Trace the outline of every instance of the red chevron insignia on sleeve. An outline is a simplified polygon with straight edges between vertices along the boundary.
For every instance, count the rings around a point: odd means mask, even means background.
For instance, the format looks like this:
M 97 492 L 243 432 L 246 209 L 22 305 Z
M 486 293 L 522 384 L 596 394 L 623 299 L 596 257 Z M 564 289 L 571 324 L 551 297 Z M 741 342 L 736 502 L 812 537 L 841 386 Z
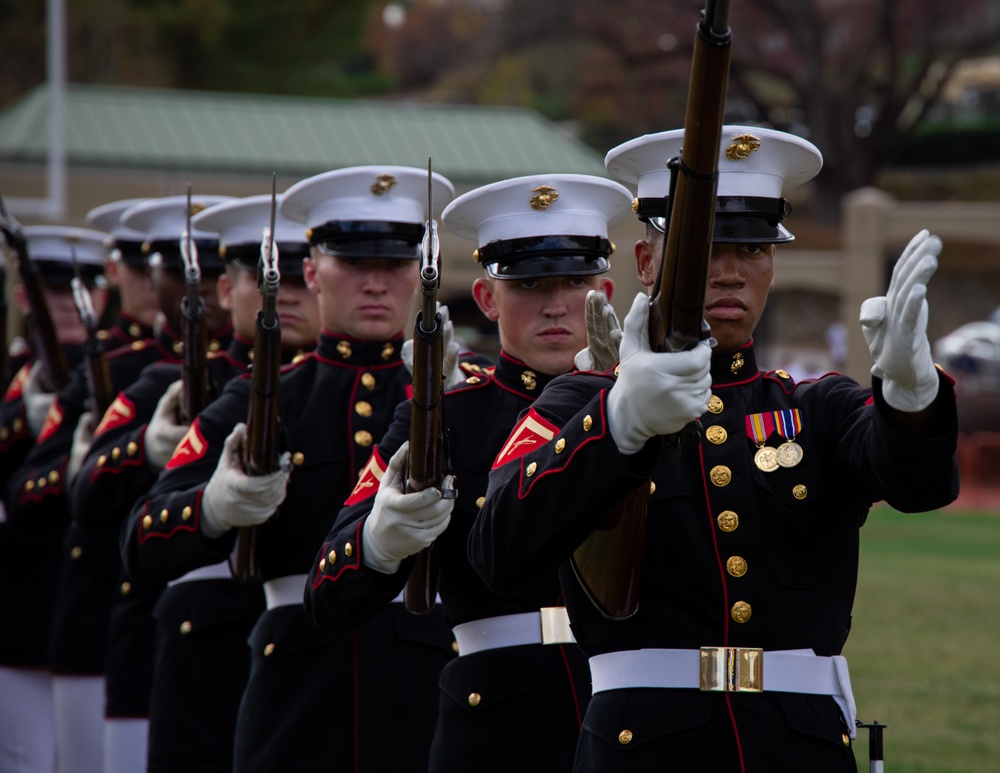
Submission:
M 47 414 L 42 427 L 37 438 L 36 443 L 41 443 L 48 439 L 58 428 L 62 422 L 64 414 L 57 397 L 53 402 Z
M 527 453 L 540 447 L 553 438 L 560 429 L 540 415 L 531 407 L 528 413 L 513 430 L 494 462 L 493 470 Z
M 358 482 L 348 498 L 345 502 L 345 506 L 356 504 L 372 496 L 377 492 L 382 477 L 387 467 L 387 463 L 382 458 L 376 445 L 368 462 L 360 473 Z
M 29 374 L 31 364 L 29 363 L 21 367 L 12 379 L 4 396 L 5 401 L 21 397 L 23 394 L 23 388 Z
M 133 403 L 125 397 L 123 393 L 119 393 L 115 400 L 108 408 L 94 432 L 94 437 L 97 437 L 106 431 L 125 424 L 131 421 L 135 415 L 135 408 Z
M 199 419 L 197 417 L 174 451 L 171 457 L 165 466 L 165 469 L 173 469 L 191 463 L 200 459 L 205 455 L 207 448 L 207 443 L 200 430 Z

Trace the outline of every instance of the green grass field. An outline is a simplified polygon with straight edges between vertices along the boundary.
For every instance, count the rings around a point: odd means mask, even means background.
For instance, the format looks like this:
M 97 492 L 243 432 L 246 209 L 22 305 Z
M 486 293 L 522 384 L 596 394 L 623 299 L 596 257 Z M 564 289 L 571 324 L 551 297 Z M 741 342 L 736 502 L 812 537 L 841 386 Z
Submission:
M 885 770 L 891 773 L 981 773 L 1000 770 L 1000 513 L 969 513 L 947 510 L 918 515 L 904 515 L 884 506 L 874 509 L 861 533 L 861 566 L 852 632 L 844 653 L 849 661 L 859 719 L 889 725 L 885 733 Z M 855 748 L 860 771 L 868 772 L 867 730 L 861 730 Z

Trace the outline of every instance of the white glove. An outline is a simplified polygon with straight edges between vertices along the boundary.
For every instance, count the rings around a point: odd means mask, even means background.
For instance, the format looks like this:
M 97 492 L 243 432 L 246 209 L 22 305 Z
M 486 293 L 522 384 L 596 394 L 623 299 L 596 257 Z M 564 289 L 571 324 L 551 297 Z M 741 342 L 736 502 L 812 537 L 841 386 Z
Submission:
M 409 443 L 405 442 L 392 457 L 381 480 L 372 511 L 365 520 L 362 535 L 363 561 L 369 567 L 386 574 L 396 573 L 403 559 L 430 546 L 448 526 L 455 500 L 442 498 L 441 492 L 434 487 L 407 494 L 403 493 Z
M 865 300 L 861 307 L 860 317 L 863 333 L 873 358 L 872 374 L 883 380 L 882 392 L 887 404 L 901 412 L 918 412 L 928 407 L 937 395 L 939 382 L 927 336 L 928 306 L 926 299 L 926 284 L 938 266 L 937 257 L 942 247 L 941 239 L 923 229 L 909 243 L 895 265 L 887 294 Z
M 448 306 L 437 303 L 437 310 L 441 314 L 443 329 L 443 358 L 442 369 L 445 390 L 466 380 L 466 376 L 458 366 L 460 351 L 460 346 L 454 339 L 454 326 L 450 319 Z M 407 339 L 401 349 L 401 357 L 406 368 L 412 376 L 413 372 L 413 344 L 412 339 Z
M 587 334 L 588 347 L 577 353 L 574 359 L 575 367 L 580 370 L 591 370 L 606 371 L 611 369 L 617 364 L 622 333 L 617 316 L 606 295 L 600 291 L 591 290 L 587 294 L 585 308 L 585 322 Z
M 42 363 L 40 359 L 33 363 L 23 386 L 22 394 L 29 428 L 33 436 L 37 436 L 44 424 L 45 419 L 56 397 L 55 393 L 45 391 L 43 386 Z
M 651 437 L 675 433 L 704 413 L 711 394 L 710 345 L 706 340 L 690 350 L 673 353 L 655 353 L 651 351 L 648 330 L 649 299 L 644 293 L 638 293 L 625 319 L 618 379 L 608 393 L 607 402 L 609 430 L 618 448 L 625 455 L 637 454 Z
M 189 428 L 189 424 L 178 422 L 182 411 L 183 382 L 179 380 L 172 383 L 161 396 L 153 415 L 147 425 L 144 437 L 145 452 L 148 466 L 155 471 L 162 470 Z
M 66 468 L 67 490 L 72 483 L 79 471 L 83 461 L 91 446 L 93 434 L 92 412 L 86 411 L 81 414 L 74 432 L 71 449 Z
M 242 463 L 246 441 L 246 423 L 237 424 L 227 438 L 216 469 L 203 491 L 201 503 L 202 518 L 201 529 L 206 536 L 216 538 L 232 528 L 262 524 L 271 517 L 285 498 L 287 482 L 290 476 L 289 465 L 282 464 L 280 469 L 272 473 L 253 477 L 243 472 Z

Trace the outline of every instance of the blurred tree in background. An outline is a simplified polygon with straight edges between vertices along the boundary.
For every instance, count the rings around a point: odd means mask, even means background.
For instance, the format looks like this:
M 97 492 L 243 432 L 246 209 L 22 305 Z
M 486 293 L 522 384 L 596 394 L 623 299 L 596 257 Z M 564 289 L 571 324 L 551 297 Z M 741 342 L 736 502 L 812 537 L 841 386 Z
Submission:
M 631 136 L 681 126 L 694 36 L 702 0 L 391 0 L 76 0 L 66 0 L 69 81 L 347 98 L 359 97 L 528 106 L 565 125 L 600 153 Z M 866 185 L 920 127 L 939 100 L 954 67 L 970 57 L 1000 53 L 1000 2 L 989 0 L 732 0 L 733 56 L 727 119 L 769 125 L 807 136 L 822 149 L 827 163 L 815 184 L 816 212 L 835 222 L 842 193 Z M 25 93 L 45 79 L 45 4 L 40 0 L 0 0 L 0 106 Z

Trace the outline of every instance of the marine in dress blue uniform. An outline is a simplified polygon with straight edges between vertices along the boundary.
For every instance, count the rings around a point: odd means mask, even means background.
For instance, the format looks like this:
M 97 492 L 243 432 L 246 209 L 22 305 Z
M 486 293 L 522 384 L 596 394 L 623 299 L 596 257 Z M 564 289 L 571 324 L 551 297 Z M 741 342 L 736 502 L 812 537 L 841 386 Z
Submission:
M 257 524 L 258 563 L 268 605 L 250 634 L 251 670 L 237 720 L 234 769 L 242 771 L 302 770 L 335 764 L 366 771 L 424 769 L 437 709 L 437 677 L 452 653 L 452 638 L 440 612 L 418 619 L 395 604 L 360 627 L 338 635 L 318 629 L 301 607 L 310 565 L 339 508 L 350 494 L 399 403 L 409 396 L 409 376 L 401 358 L 402 337 L 417 281 L 417 260 L 426 217 L 427 172 L 409 167 L 377 166 L 339 170 L 300 181 L 282 196 L 281 213 L 307 226 L 313 255 L 305 265 L 306 284 L 318 294 L 323 328 L 315 351 L 283 372 L 279 391 L 282 432 L 291 470 L 258 477 L 245 476 L 241 466 L 250 381 L 237 378 L 196 420 L 156 484 L 132 512 L 123 551 L 127 565 L 146 576 L 166 578 L 227 559 L 233 549 L 237 527 Z M 440 206 L 453 196 L 451 183 L 435 174 L 433 201 Z
M 819 169 L 820 153 L 798 137 L 752 127 L 724 127 L 712 262 L 708 278 L 705 315 L 718 344 L 677 353 L 653 353 L 642 342 L 649 302 L 640 294 L 625 320 L 620 365 L 607 373 L 582 372 L 555 380 L 531 408 L 533 425 L 546 444 L 494 469 L 487 498 L 469 540 L 470 560 L 497 592 L 512 592 L 559 566 L 577 642 L 590 657 L 594 691 L 578 746 L 576 771 L 646 771 L 672 767 L 704 770 L 853 771 L 854 709 L 846 663 L 839 655 L 849 634 L 857 575 L 859 531 L 873 502 L 881 500 L 910 513 L 944 506 L 958 494 L 955 455 L 957 424 L 952 383 L 930 363 L 923 289 L 936 264 L 940 241 L 922 231 L 904 251 L 886 296 L 865 302 L 861 319 L 876 362 L 870 388 L 836 373 L 796 384 L 785 372 L 760 370 L 751 337 L 773 279 L 773 243 L 788 241 L 782 187 L 806 180 Z M 624 620 L 608 620 L 592 606 L 566 560 L 637 484 L 652 490 L 636 614 Z M 638 187 L 638 213 L 650 223 L 636 250 L 640 280 L 651 287 L 661 253 L 666 161 L 680 150 L 681 131 L 635 139 L 607 154 L 611 174 Z M 679 461 L 666 465 L 656 436 L 674 432 L 698 417 L 705 431 L 701 441 L 685 443 Z M 751 150 L 726 155 L 732 145 Z
M 261 581 L 239 582 L 232 578 L 228 559 L 172 578 L 160 597 L 155 610 L 156 628 L 155 659 L 150 706 L 149 771 L 231 771 L 236 716 L 249 668 L 248 634 L 265 606 Z M 270 225 L 271 196 L 263 195 L 223 202 L 200 212 L 191 221 L 196 229 L 219 234 L 219 251 L 228 266 L 225 277 L 220 279 L 220 298 L 231 313 L 235 338 L 226 353 L 211 360 L 212 379 L 219 393 L 231 379 L 246 373 L 252 360 L 256 315 L 261 303 L 257 280 L 263 230 Z M 276 306 L 280 318 L 284 363 L 296 362 L 314 347 L 319 325 L 316 298 L 302 283 L 303 259 L 309 256 L 304 226 L 278 216 L 274 225 L 281 284 Z
M 22 530 L 36 534 L 55 533 L 63 535 L 57 589 L 48 648 L 48 663 L 53 674 L 56 715 L 58 771 L 103 769 L 104 660 L 111 592 L 120 563 L 113 535 L 90 535 L 70 523 L 67 489 L 75 472 L 73 449 L 88 443 L 91 429 L 90 397 L 86 373 L 77 367 L 69 384 L 56 396 L 37 442 L 11 481 L 10 520 Z M 146 261 L 141 249 L 142 235 L 119 226 L 121 213 L 137 199 L 108 204 L 87 214 L 89 223 L 109 233 L 90 232 L 91 238 L 74 241 L 71 255 L 92 273 L 104 265 L 107 279 L 117 287 L 121 311 L 114 324 L 97 335 L 106 356 L 109 350 L 149 337 L 156 308 L 149 305 L 150 293 L 145 288 Z M 112 387 L 119 389 L 132 382 L 149 359 L 118 357 L 108 369 Z
M 0 602 L 5 634 L 0 637 L 0 724 L 7 729 L 0 736 L 0 770 L 54 771 L 56 745 L 52 677 L 47 651 L 57 593 L 62 530 L 24 530 L 7 520 L 6 515 L 0 517 Z M 38 267 L 53 316 L 63 323 L 56 329 L 72 369 L 83 360 L 81 325 L 62 315 L 73 308 L 70 281 L 73 276 L 72 258 L 75 251 L 83 278 L 95 292 L 95 307 L 103 308 L 104 293 L 95 286 L 103 272 L 104 232 L 60 226 L 29 226 L 23 229 L 29 255 Z M 29 355 L 13 378 L 0 409 L 0 473 L 4 494 L 42 433 L 50 434 L 55 422 L 48 420 L 56 395 L 43 392 L 38 384 L 36 359 Z M 50 410 L 32 409 L 37 425 L 32 426 L 25 400 L 25 389 L 29 399 Z M 50 483 L 47 470 L 43 479 L 46 486 Z
M 105 676 L 105 768 L 110 772 L 145 765 L 148 706 L 152 667 L 152 610 L 163 586 L 135 582 L 124 573 L 117 548 L 117 531 L 133 499 L 143 493 L 142 480 L 148 488 L 149 446 L 144 430 L 149 416 L 136 413 L 132 395 L 137 389 L 156 405 L 149 385 L 149 374 L 165 363 L 174 363 L 165 371 L 174 375 L 166 384 L 155 380 L 156 388 L 163 389 L 178 377 L 176 365 L 182 352 L 180 300 L 185 292 L 179 244 L 186 222 L 187 196 L 135 200 L 120 212 L 118 227 L 142 240 L 139 251 L 148 266 L 159 309 L 153 335 L 112 351 L 106 357 L 115 387 L 121 390 L 105 415 L 98 418 L 91 442 L 69 491 L 72 528 L 79 534 L 90 534 L 113 564 L 103 566 L 111 577 L 103 655 Z M 215 282 L 222 270 L 215 234 L 195 231 L 192 235 L 199 254 L 202 271 L 202 294 L 205 298 L 209 353 L 222 354 L 232 339 L 228 315 L 215 301 Z M 195 211 L 230 198 L 216 196 L 193 196 L 192 207 Z M 105 468 L 126 471 L 111 486 L 96 482 Z
M 403 403 L 314 561 L 305 608 L 323 629 L 345 631 L 382 611 L 404 589 L 417 553 L 436 539 L 442 605 L 456 637 L 459 655 L 441 674 L 441 702 L 429 766 L 430 771 L 569 771 L 590 689 L 586 661 L 571 635 L 556 572 L 521 593 L 501 597 L 491 591 L 469 566 L 466 548 L 467 535 L 485 495 L 489 472 L 517 418 L 555 376 L 572 368 L 575 354 L 587 344 L 583 310 L 589 291 L 611 292 L 608 226 L 628 216 L 631 196 L 623 186 L 602 178 L 554 174 L 515 178 L 489 185 L 460 196 L 444 211 L 443 222 L 459 235 L 477 240 L 476 258 L 487 274 L 473 285 L 474 296 L 485 316 L 498 323 L 502 347 L 497 367 L 460 381 L 444 394 L 448 471 L 456 477 L 458 494 L 453 511 L 435 490 L 403 495 L 400 470 L 410 432 L 411 402 Z M 413 529 L 417 537 L 401 536 L 396 529 Z

